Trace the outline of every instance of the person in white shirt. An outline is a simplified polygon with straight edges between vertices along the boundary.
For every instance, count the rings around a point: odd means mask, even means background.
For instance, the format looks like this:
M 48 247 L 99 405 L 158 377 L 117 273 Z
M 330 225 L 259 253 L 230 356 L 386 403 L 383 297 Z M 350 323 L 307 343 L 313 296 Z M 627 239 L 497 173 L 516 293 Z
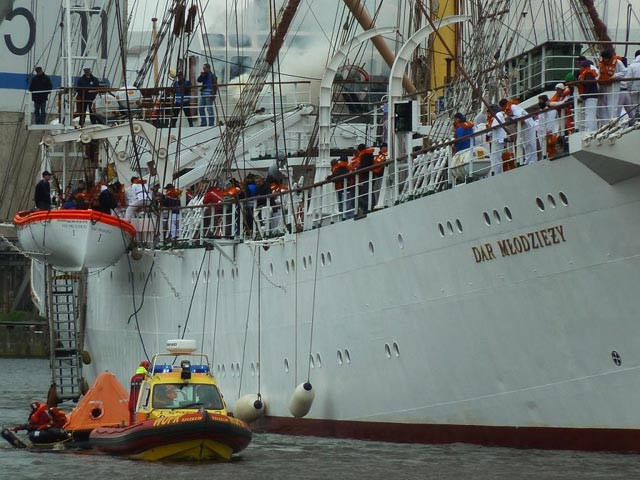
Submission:
M 150 201 L 148 190 L 145 184 L 138 177 L 134 176 L 131 179 L 131 186 L 126 190 L 125 195 L 126 193 L 127 208 L 125 212 L 125 220 L 130 222 L 139 208 Z
M 503 172 L 503 164 L 502 155 L 505 150 L 508 133 L 503 127 L 507 119 L 504 113 L 496 103 L 489 106 L 489 126 L 491 130 L 487 136 L 490 137 L 491 157 L 491 165 L 493 176 Z
M 640 118 L 640 50 L 635 51 L 635 58 L 633 62 L 629 64 L 625 78 L 627 79 L 627 85 L 629 97 L 629 108 L 626 109 L 629 117 L 637 119 Z
M 507 116 L 514 120 L 518 120 L 519 129 L 518 142 L 522 146 L 524 154 L 524 163 L 528 165 L 537 161 L 536 138 L 536 122 L 532 117 L 524 118 L 529 114 L 526 110 L 518 105 L 511 102 L 506 99 L 501 99 L 499 105 Z

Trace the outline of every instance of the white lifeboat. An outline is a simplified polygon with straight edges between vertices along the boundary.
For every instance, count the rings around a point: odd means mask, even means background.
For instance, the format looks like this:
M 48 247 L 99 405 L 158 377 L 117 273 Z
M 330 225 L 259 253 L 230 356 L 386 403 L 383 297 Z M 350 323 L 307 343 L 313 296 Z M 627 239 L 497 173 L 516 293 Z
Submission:
M 24 211 L 18 212 L 14 217 L 13 222 L 17 229 L 19 243 L 26 254 L 32 258 L 43 261 L 63 271 L 78 271 L 84 268 L 101 268 L 113 264 L 126 252 L 136 232 L 133 225 L 117 217 L 92 210 L 43 210 L 34 212 Z

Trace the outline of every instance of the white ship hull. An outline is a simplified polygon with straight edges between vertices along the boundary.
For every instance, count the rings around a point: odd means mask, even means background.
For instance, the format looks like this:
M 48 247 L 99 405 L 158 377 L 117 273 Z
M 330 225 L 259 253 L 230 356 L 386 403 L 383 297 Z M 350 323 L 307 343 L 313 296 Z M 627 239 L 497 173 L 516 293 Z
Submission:
M 289 236 L 268 248 L 221 241 L 221 251 L 201 248 L 147 252 L 139 262 L 122 260 L 114 266 L 89 276 L 87 324 L 85 346 L 95 360 L 84 369 L 91 377 L 108 368 L 125 384 L 145 352 L 155 352 L 179 332 L 202 343 L 231 408 L 239 396 L 260 392 L 267 404 L 262 426 L 268 430 L 403 441 L 465 441 L 500 445 L 640 451 L 639 369 L 640 351 L 637 286 L 640 280 L 640 181 L 637 177 L 611 185 L 571 155 L 552 162 L 544 161 L 474 183 L 377 211 L 360 220 L 350 220 Z M 296 385 L 309 379 L 317 395 L 306 419 L 292 419 L 287 406 Z

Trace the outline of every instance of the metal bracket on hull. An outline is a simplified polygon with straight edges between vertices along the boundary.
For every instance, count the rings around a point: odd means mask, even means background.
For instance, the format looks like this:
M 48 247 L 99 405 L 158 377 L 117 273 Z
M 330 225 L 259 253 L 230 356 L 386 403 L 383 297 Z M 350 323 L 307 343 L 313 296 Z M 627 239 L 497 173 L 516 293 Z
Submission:
M 587 142 L 586 135 L 576 133 L 570 137 L 570 151 L 575 158 L 611 185 L 640 175 L 640 159 L 634 149 L 638 145 L 635 136 L 623 135 L 613 141 L 599 142 Z
M 232 258 L 226 253 L 224 251 L 220 245 L 216 240 L 212 239 L 205 239 L 204 242 L 211 245 L 219 251 L 232 265 L 236 266 L 236 261 Z

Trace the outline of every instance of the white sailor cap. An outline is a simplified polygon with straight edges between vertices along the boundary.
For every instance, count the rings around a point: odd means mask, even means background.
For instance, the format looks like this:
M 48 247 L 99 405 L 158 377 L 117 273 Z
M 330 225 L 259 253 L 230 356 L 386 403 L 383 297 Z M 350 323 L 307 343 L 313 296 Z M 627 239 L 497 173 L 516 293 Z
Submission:
M 556 91 L 558 89 L 564 90 L 565 89 L 565 85 L 563 83 L 559 83 L 555 85 L 555 86 Z

